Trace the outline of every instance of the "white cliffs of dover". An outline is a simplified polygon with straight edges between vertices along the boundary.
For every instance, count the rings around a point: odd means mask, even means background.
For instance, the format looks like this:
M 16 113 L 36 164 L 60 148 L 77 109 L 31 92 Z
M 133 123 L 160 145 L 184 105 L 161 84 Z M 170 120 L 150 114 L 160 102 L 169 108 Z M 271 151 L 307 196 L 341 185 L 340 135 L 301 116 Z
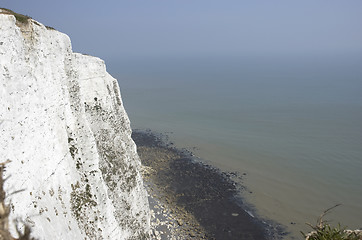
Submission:
M 20 219 L 31 228 L 33 237 L 40 239 L 146 239 L 150 228 L 150 217 L 147 196 L 140 172 L 140 162 L 135 145 L 131 138 L 130 122 L 124 109 L 117 81 L 107 73 L 104 62 L 98 58 L 72 52 L 70 40 L 68 36 L 55 30 L 46 28 L 43 24 L 31 19 L 26 23 L 17 22 L 15 17 L 0 10 L 0 78 L 0 162 L 10 160 L 5 170 L 7 201 L 11 209 L 11 219 Z M 14 228 L 12 220 L 10 220 L 10 227 Z

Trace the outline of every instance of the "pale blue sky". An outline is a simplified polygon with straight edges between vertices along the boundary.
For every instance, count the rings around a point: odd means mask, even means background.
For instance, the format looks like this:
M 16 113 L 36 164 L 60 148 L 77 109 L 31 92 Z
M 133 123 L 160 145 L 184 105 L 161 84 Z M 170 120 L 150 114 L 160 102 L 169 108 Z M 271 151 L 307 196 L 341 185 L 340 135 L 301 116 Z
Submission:
M 107 1 L 75 0 L 50 1 L 46 0 L 3 0 L 0 6 L 28 15 L 41 22 L 67 34 L 71 37 L 74 51 L 90 54 L 106 59 L 121 57 L 125 58 L 129 57 L 196 56 L 275 56 L 279 55 L 296 56 L 308 56 L 321 55 L 334 56 L 355 54 L 362 56 L 362 0 L 305 0 L 301 1 L 287 0 L 260 0 L 256 1 L 228 0 L 223 1 L 205 0 L 114 0 Z

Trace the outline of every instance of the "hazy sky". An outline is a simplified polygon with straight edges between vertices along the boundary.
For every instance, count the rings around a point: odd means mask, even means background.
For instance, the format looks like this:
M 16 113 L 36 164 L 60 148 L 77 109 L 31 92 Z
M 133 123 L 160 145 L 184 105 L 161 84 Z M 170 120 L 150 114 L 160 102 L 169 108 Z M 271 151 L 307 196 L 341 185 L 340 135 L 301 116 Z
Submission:
M 2 0 L 0 6 L 28 15 L 41 22 L 67 34 L 71 37 L 74 51 L 95 55 L 105 59 L 121 57 L 197 56 L 231 56 L 290 55 L 294 56 L 323 55 L 337 56 L 343 54 L 362 54 L 362 0 L 305 0 L 301 1 L 287 0 L 252 0 L 248 1 L 238 0 L 126 0 L 110 0 L 106 1 L 80 0 L 64 0 L 60 1 L 38 0 Z

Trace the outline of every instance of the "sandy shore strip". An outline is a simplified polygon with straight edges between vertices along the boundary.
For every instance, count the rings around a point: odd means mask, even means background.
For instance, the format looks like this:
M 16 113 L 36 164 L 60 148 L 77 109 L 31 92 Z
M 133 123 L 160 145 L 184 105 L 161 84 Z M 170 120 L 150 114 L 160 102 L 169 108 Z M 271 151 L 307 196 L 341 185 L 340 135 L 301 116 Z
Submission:
M 246 206 L 240 197 L 241 186 L 231 179 L 242 177 L 235 173 L 226 173 L 209 165 L 194 160 L 190 151 L 176 149 L 171 144 L 167 143 L 165 135 L 154 133 L 148 130 L 134 130 L 132 136 L 136 144 L 143 167 L 143 176 L 148 193 L 152 216 L 151 224 L 153 229 L 152 234 L 154 239 L 215 239 L 262 240 L 281 239 L 286 236 L 283 227 L 273 222 L 260 219 L 245 211 Z

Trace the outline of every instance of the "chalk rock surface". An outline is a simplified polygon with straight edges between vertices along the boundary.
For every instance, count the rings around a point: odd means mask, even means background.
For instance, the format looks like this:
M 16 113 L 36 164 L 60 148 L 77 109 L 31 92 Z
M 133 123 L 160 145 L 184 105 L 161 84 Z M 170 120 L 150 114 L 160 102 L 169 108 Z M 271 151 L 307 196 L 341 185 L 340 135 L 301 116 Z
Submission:
M 22 220 L 31 227 L 33 237 L 40 239 L 145 239 L 149 231 L 150 217 L 147 196 L 139 170 L 140 164 L 135 145 L 131 138 L 130 122 L 124 109 L 117 81 L 107 73 L 104 62 L 98 58 L 72 52 L 70 40 L 68 36 L 31 19 L 26 23 L 17 22 L 14 16 L 0 9 L 0 68 L 0 162 L 12 161 L 6 165 L 5 178 L 7 178 L 5 186 L 11 208 L 11 218 Z

